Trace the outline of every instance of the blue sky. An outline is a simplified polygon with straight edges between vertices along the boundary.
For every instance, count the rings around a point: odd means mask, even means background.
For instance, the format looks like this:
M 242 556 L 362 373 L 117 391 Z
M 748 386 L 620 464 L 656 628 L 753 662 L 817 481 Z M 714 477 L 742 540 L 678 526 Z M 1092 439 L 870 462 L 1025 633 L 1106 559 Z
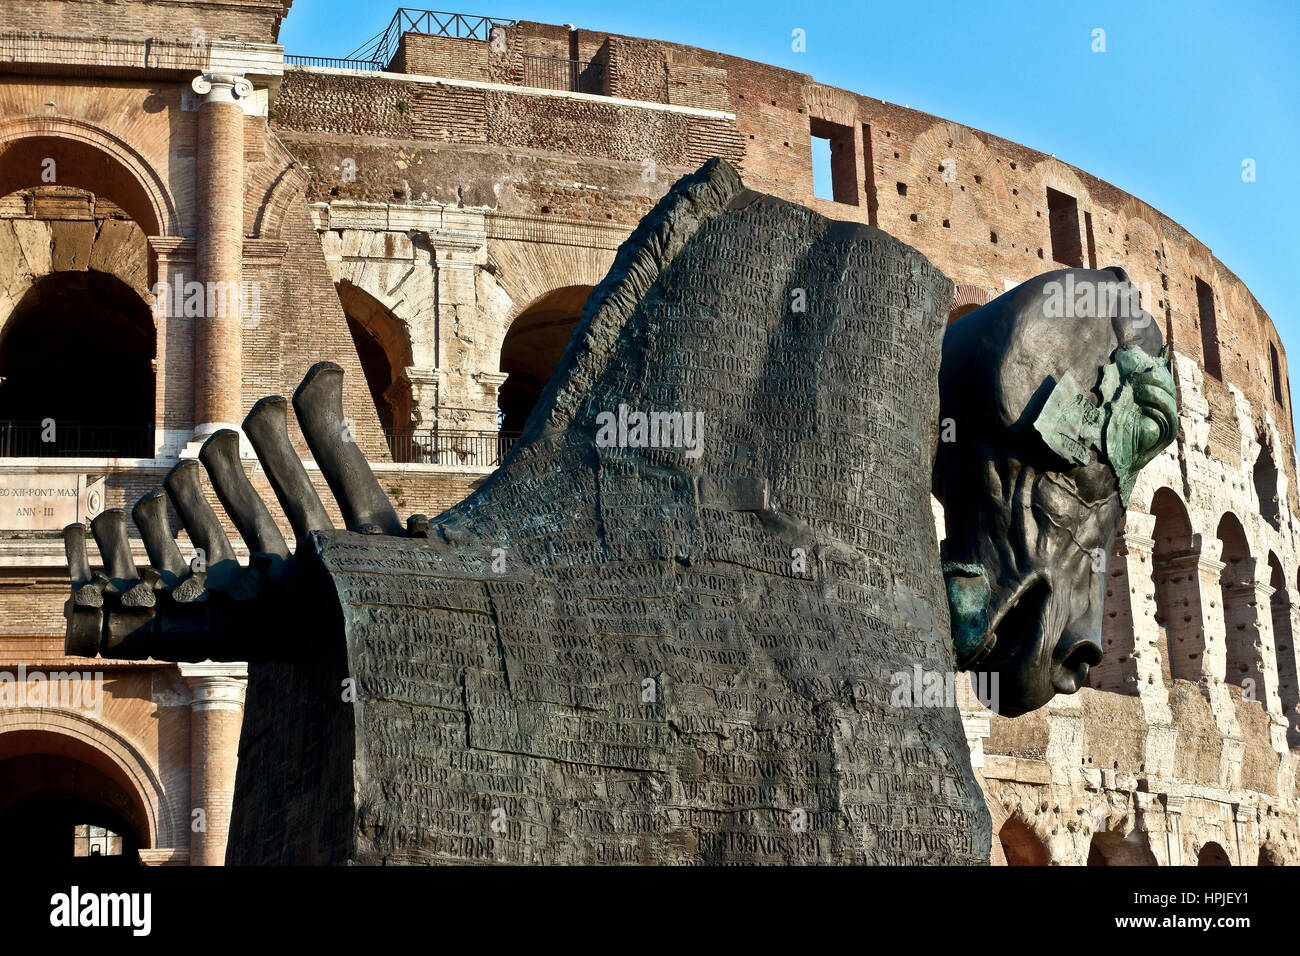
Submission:
M 1247 284 L 1279 328 L 1291 363 L 1300 366 L 1300 312 L 1292 286 L 1300 269 L 1300 183 L 1300 3 L 1295 0 L 1132 0 L 1125 2 L 1046 0 L 958 2 L 827 3 L 724 0 L 630 4 L 493 0 L 504 6 L 465 9 L 459 12 L 563 24 L 695 45 L 797 70 L 826 83 L 957 121 L 1052 154 L 1135 195 L 1185 226 Z M 280 34 L 287 53 L 342 57 L 386 26 L 397 6 L 354 0 L 296 0 Z M 791 51 L 791 32 L 798 27 L 806 32 L 806 52 Z M 1248 157 L 1256 163 L 1256 182 L 1242 182 L 1242 161 Z M 1093 53 L 1093 30 L 1105 29 L 1106 52 Z

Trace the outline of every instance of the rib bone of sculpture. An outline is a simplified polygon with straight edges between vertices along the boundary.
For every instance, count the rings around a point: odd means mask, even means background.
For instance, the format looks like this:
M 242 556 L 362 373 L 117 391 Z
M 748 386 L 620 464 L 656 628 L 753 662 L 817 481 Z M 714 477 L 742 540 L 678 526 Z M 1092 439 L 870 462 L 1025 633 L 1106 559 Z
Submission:
M 138 659 L 250 661 L 228 862 L 606 862 L 610 849 L 583 826 L 582 812 L 640 821 L 614 858 L 649 862 L 986 862 L 991 828 L 955 707 L 895 706 L 890 675 L 974 666 L 999 672 L 1003 713 L 1018 714 L 1079 688 L 1099 658 L 1104 568 L 1136 471 L 1172 439 L 1177 410 L 1159 332 L 1145 312 L 1060 318 L 1046 304 L 1054 272 L 1029 281 L 946 328 L 954 285 L 914 249 L 875 228 L 832 220 L 745 187 L 729 165 L 714 159 L 676 184 L 626 241 L 591 298 L 553 378 L 507 461 L 471 496 L 439 517 L 412 516 L 404 527 L 351 435 L 342 405 L 342 368 L 316 364 L 293 396 L 295 416 L 347 526 L 336 530 L 291 444 L 284 398 L 260 400 L 242 425 L 296 540 L 293 552 L 245 474 L 236 432 L 220 431 L 132 510 L 151 567 L 133 567 L 124 512 L 104 512 L 92 524 L 104 571 L 91 570 L 81 524 L 64 530 L 71 581 L 66 652 Z M 468 840 L 438 807 L 488 812 L 508 777 L 513 828 Z M 636 442 L 627 410 L 677 412 L 675 441 Z M 252 556 L 243 568 L 200 483 L 202 470 Z M 169 500 L 197 552 L 187 564 L 166 522 Z M 928 504 L 931 486 L 946 508 L 943 561 Z M 1125 282 L 1122 270 L 1074 270 L 1078 282 Z M 918 807 L 931 832 L 894 817 L 899 807 Z M 940 420 L 953 419 L 956 441 L 938 441 Z M 696 413 L 698 450 L 684 454 Z M 792 291 L 805 292 L 807 309 L 792 309 Z M 792 832 L 796 807 L 812 822 Z M 339 700 L 351 680 L 356 701 Z

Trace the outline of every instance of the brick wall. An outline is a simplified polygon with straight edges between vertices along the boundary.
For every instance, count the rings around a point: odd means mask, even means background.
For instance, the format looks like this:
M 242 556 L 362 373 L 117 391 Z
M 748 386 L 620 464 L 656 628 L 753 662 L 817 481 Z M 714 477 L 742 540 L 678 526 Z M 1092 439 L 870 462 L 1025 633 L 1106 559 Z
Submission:
M 38 0 L 5 0 L 0 29 L 7 31 L 32 31 L 63 35 L 132 38 L 182 38 L 189 43 L 194 29 L 203 29 L 208 39 L 265 43 L 274 43 L 278 37 L 281 20 L 288 12 L 293 0 L 208 0 L 201 4 L 179 0 Z

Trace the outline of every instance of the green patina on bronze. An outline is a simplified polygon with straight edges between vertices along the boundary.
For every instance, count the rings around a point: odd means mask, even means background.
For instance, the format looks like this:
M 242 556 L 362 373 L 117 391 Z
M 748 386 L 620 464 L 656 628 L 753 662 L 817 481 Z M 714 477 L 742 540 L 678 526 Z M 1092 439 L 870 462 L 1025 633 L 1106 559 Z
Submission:
M 1095 390 L 1083 389 L 1068 370 L 1054 389 L 1033 425 L 1049 447 L 1060 456 L 1081 465 L 1090 463 L 1093 447 L 1116 474 L 1121 501 L 1127 506 L 1136 478 L 1142 468 L 1159 454 L 1177 435 L 1177 392 L 1169 367 L 1167 347 L 1157 359 L 1137 347 L 1118 348 L 1112 362 L 1101 368 L 1100 381 Z M 1094 399 L 1094 393 L 1100 397 L 1100 405 Z

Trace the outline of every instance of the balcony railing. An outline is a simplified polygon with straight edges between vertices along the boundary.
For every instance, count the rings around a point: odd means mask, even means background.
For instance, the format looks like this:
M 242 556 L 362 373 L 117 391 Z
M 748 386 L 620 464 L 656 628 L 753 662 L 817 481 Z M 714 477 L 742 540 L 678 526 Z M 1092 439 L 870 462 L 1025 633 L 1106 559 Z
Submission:
M 523 54 L 523 86 L 599 95 L 604 92 L 602 63 L 597 62 Z
M 336 58 L 291 55 L 287 55 L 283 58 L 287 64 L 345 69 L 376 71 L 383 71 L 385 64 L 377 61 L 360 59 Z
M 429 428 L 403 432 L 387 432 L 386 436 L 394 462 L 405 464 L 439 464 L 486 468 L 498 467 L 519 437 L 517 433 Z
M 48 425 L 41 422 L 0 422 L 0 458 L 62 457 L 109 458 L 152 458 L 154 454 L 154 428 L 149 425 L 130 425 L 56 422 Z
M 392 61 L 403 34 L 410 32 L 442 37 L 484 41 L 490 40 L 492 28 L 496 26 L 514 26 L 518 21 L 484 16 L 406 8 L 399 8 L 387 28 L 350 53 L 348 59 L 362 59 L 380 64 L 379 69 L 383 69 Z

